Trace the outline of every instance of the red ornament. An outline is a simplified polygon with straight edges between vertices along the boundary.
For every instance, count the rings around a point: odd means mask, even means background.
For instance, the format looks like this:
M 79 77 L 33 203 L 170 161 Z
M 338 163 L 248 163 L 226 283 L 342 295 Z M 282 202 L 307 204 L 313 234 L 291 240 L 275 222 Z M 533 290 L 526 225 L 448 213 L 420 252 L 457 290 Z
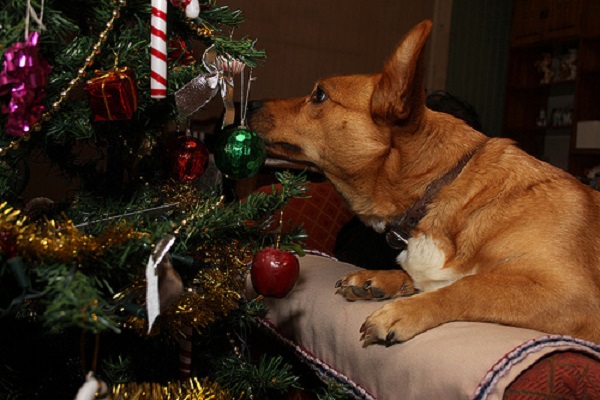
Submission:
M 178 180 L 187 183 L 194 181 L 203 175 L 208 165 L 209 157 L 209 152 L 206 146 L 198 139 L 191 136 L 179 136 L 174 141 L 168 151 L 168 158 L 171 174 Z
M 127 120 L 131 119 L 138 106 L 138 97 L 135 76 L 131 69 L 125 67 L 120 69 L 116 69 L 108 72 L 96 71 L 96 76 L 89 81 L 85 89 L 89 95 L 90 106 L 94 114 L 94 121 L 121 120 Z
M 189 50 L 185 41 L 181 37 L 177 36 L 177 37 L 170 39 L 168 45 L 168 61 L 177 61 L 181 65 L 188 66 L 196 63 L 193 53 Z
M 250 273 L 252 283 L 254 288 L 259 294 L 270 297 L 283 298 L 293 289 L 299 277 L 299 263 L 297 257 L 292 253 L 272 247 L 267 247 L 257 252 L 253 259 Z

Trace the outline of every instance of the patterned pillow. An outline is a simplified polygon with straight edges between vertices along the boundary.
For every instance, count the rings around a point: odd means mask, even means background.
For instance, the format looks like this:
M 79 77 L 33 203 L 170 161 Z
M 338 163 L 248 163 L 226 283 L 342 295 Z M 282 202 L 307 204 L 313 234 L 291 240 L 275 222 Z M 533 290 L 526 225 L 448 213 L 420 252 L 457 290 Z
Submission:
M 313 250 L 329 255 L 333 255 L 337 235 L 343 225 L 351 219 L 353 215 L 342 198 L 328 181 L 320 183 L 307 183 L 307 198 L 299 198 L 291 199 L 283 211 L 284 224 L 289 224 L 293 226 L 302 225 L 308 236 L 306 240 L 306 246 L 308 250 Z M 271 193 L 273 187 L 276 191 L 281 189 L 281 184 L 260 187 L 256 192 Z
M 567 399 L 590 399 L 600 394 L 600 368 L 597 360 L 591 356 L 576 352 L 558 352 L 543 358 L 527 370 L 506 389 L 503 400 L 548 399 L 556 399 L 560 398 Z

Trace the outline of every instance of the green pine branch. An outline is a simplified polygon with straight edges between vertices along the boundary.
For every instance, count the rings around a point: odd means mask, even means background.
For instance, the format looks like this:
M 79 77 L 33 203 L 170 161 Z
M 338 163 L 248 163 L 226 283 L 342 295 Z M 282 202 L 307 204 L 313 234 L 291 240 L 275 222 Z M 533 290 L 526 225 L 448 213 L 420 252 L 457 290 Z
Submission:
M 315 392 L 318 400 L 344 400 L 350 397 L 351 390 L 339 382 L 333 379 L 329 379 L 324 381 L 324 387 L 320 387 Z
M 200 21 L 208 25 L 208 27 L 214 30 L 220 30 L 222 26 L 233 28 L 237 27 L 244 23 L 245 21 L 243 13 L 239 10 L 230 11 L 229 6 L 218 6 L 216 1 L 214 0 L 210 2 L 211 7 L 204 11 L 200 16 Z
M 94 278 L 74 269 L 66 270 L 66 265 L 56 265 L 36 269 L 40 279 L 47 280 L 46 295 L 41 302 L 45 307 L 43 315 L 43 323 L 50 333 L 59 333 L 64 329 L 76 327 L 96 333 L 107 330 L 120 331 L 119 326 L 113 315 L 107 300 L 92 281 Z
M 214 43 L 218 53 L 221 54 L 226 54 L 234 58 L 240 59 L 242 61 L 248 66 L 252 68 L 259 66 L 261 62 L 266 59 L 266 52 L 263 50 L 258 50 L 254 48 L 256 41 L 248 37 L 244 37 L 239 40 L 235 40 L 230 37 L 224 36 L 219 36 L 214 38 Z
M 194 202 L 179 203 L 165 194 L 165 180 L 158 154 L 162 149 L 161 135 L 170 122 L 183 120 L 177 110 L 173 93 L 205 71 L 201 60 L 184 66 L 185 57 L 168 59 L 168 97 L 160 101 L 150 98 L 150 25 L 151 3 L 147 0 L 127 0 L 111 30 L 101 39 L 117 3 L 113 0 L 44 0 L 44 26 L 40 39 L 40 53 L 52 67 L 43 104 L 52 114 L 29 139 L 15 142 L 5 131 L 8 115 L 0 114 L 0 177 L 0 204 L 7 200 L 16 205 L 28 174 L 27 161 L 32 151 L 37 150 L 59 167 L 67 179 L 76 179 L 81 183 L 78 191 L 67 202 L 54 204 L 43 217 L 27 219 L 26 224 L 56 226 L 60 234 L 67 235 L 65 228 L 72 222 L 77 230 L 91 240 L 109 232 L 113 235 L 100 250 L 77 249 L 62 255 L 16 248 L 17 257 L 0 246 L 0 322 L 15 329 L 34 330 L 37 337 L 65 338 L 67 345 L 78 347 L 77 341 L 65 334 L 94 333 L 110 339 L 113 345 L 101 349 L 106 356 L 102 368 L 112 382 L 140 379 L 131 369 L 158 372 L 158 379 L 165 378 L 166 366 L 151 367 L 147 361 L 158 356 L 153 351 L 141 356 L 135 353 L 139 339 L 136 332 L 123 331 L 123 320 L 128 312 L 142 318 L 144 307 L 129 290 L 143 288 L 145 267 L 156 243 L 169 234 L 176 234 L 176 241 L 170 252 L 175 266 L 188 288 L 201 267 L 196 263 L 183 264 L 179 260 L 195 258 L 199 246 L 222 245 L 225 249 L 233 241 L 250 252 L 279 241 L 282 248 L 300 249 L 305 235 L 301 227 L 279 226 L 279 212 L 291 199 L 305 196 L 306 176 L 302 174 L 277 173 L 281 188 L 279 192 L 250 194 L 244 201 L 225 201 L 216 191 L 204 190 L 195 193 Z M 257 41 L 248 37 L 235 38 L 235 28 L 244 23 L 243 13 L 212 1 L 194 22 L 186 20 L 182 11 L 169 5 L 168 20 L 168 38 L 184 42 L 196 51 L 214 45 L 219 54 L 237 58 L 253 69 L 266 59 L 265 52 L 256 48 Z M 87 81 L 96 75 L 126 67 L 134 72 L 136 81 L 138 109 L 130 121 L 95 122 L 84 88 Z M 222 378 L 234 387 L 257 395 L 285 391 L 298 386 L 298 380 L 281 357 L 262 358 L 255 364 L 246 361 L 248 353 L 241 358 L 237 356 L 222 364 L 238 370 L 223 372 Z M 24 41 L 26 0 L 4 0 L 0 17 L 0 57 L 15 43 Z M 263 302 L 244 302 L 226 317 L 236 339 L 245 344 L 250 319 L 265 313 Z M 8 383 L 19 380 L 25 382 L 31 372 L 28 364 L 9 381 L 0 377 L 0 387 L 20 398 L 19 388 Z M 68 391 L 67 383 L 73 385 L 73 375 L 66 379 L 53 379 Z M 222 329 L 206 329 L 217 339 L 224 340 Z M 172 342 L 162 349 L 177 359 Z M 42 0 L 30 0 L 33 9 L 41 11 Z M 117 233 L 116 226 L 132 234 L 125 239 Z M 152 151 L 143 155 L 138 150 L 149 143 Z M 157 338 L 153 345 L 166 345 L 164 338 Z M 201 35 L 199 27 L 212 32 L 209 36 Z M 43 235 L 55 231 L 41 229 L 35 235 Z M 71 81 L 78 78 L 78 83 L 67 93 Z M 127 343 L 120 350 L 117 344 L 125 337 Z M 0 365 L 1 371 L 12 371 L 8 365 Z M 2 350 L 14 347 L 11 339 Z M 224 348 L 213 346 L 210 350 L 216 353 Z M 101 43 L 99 51 L 92 53 L 96 43 Z M 76 386 L 81 384 L 81 376 L 75 376 Z M 19 360 L 21 354 L 13 354 L 12 361 Z M 37 30 L 36 25 L 30 21 L 30 30 Z M 36 391 L 28 386 L 23 393 Z
M 283 208 L 290 199 L 304 197 L 306 190 L 306 174 L 296 174 L 286 171 L 275 174 L 281 185 L 281 191 L 272 193 L 252 193 L 243 201 L 231 204 L 224 208 L 219 207 L 210 212 L 211 207 L 217 202 L 216 197 L 200 203 L 194 213 L 201 216 L 188 222 L 180 234 L 180 240 L 181 246 L 190 247 L 190 243 L 200 243 L 221 238 L 237 238 L 256 248 L 261 248 L 268 244 L 274 245 L 275 241 L 273 235 L 264 236 L 266 231 L 275 234 L 281 232 L 282 228 L 277 226 L 277 211 Z M 306 236 L 300 229 L 293 229 L 282 236 L 282 243 L 287 244 L 301 241 Z M 276 231 L 271 229 L 275 223 Z
M 219 369 L 215 373 L 216 379 L 223 387 L 227 387 L 234 393 L 238 395 L 243 393 L 261 398 L 268 394 L 277 394 L 282 395 L 294 388 L 300 388 L 299 377 L 293 373 L 291 364 L 285 362 L 281 356 L 269 357 L 262 355 L 256 364 L 248 363 L 241 359 L 234 353 L 228 357 L 224 358 L 220 361 Z
M 152 244 L 177 230 L 177 239 L 172 251 L 175 255 L 192 256 L 200 245 L 220 244 L 227 246 L 235 239 L 245 248 L 254 251 L 268 245 L 273 245 L 282 228 L 276 225 L 279 212 L 292 198 L 305 196 L 306 174 L 277 173 L 281 186 L 280 192 L 251 194 L 245 201 L 234 201 L 223 203 L 220 195 L 212 191 L 197 192 L 198 204 L 190 209 L 163 203 L 159 187 L 147 188 L 128 199 L 109 199 L 91 196 L 82 196 L 76 204 L 64 211 L 64 217 L 72 221 L 79 230 L 93 237 L 99 237 L 105 232 L 114 232 L 115 226 L 122 226 L 140 234 L 132 235 L 124 241 L 87 253 L 81 249 L 69 264 L 44 252 L 37 254 L 23 254 L 24 262 L 17 273 L 26 275 L 32 287 L 24 287 L 28 294 L 36 294 L 36 303 L 45 310 L 40 316 L 43 322 L 54 331 L 70 327 L 76 327 L 95 332 L 116 329 L 120 320 L 113 311 L 124 305 L 113 299 L 113 295 L 125 289 L 136 281 L 144 279 L 144 268 L 152 250 Z M 25 309 L 30 305 L 20 293 L 14 293 L 14 275 L 0 252 L 0 293 L 11 293 L 21 299 L 17 304 Z M 283 245 L 300 247 L 305 234 L 299 226 L 279 238 Z M 3 298 L 0 311 L 15 301 Z M 190 221 L 184 225 L 179 225 L 182 220 Z M 185 276 L 194 277 L 193 271 Z

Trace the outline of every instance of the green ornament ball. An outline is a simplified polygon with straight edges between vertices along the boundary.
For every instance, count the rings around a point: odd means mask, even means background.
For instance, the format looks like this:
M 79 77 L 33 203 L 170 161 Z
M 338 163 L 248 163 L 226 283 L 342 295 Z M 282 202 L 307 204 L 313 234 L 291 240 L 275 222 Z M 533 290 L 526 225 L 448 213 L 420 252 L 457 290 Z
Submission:
M 264 142 L 255 132 L 245 127 L 238 127 L 234 129 L 229 129 L 221 133 L 216 142 L 214 152 L 215 164 L 226 177 L 232 179 L 245 179 L 256 175 L 264 163 L 266 158 L 266 150 Z

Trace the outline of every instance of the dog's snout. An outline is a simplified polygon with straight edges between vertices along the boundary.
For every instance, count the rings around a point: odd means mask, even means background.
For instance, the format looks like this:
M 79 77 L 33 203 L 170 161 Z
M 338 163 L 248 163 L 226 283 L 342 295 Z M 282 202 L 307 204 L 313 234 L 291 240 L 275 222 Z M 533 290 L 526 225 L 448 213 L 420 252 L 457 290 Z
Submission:
M 247 113 L 249 126 L 254 130 L 262 134 L 269 131 L 273 128 L 273 121 L 272 116 L 264 102 L 259 100 L 248 102 Z

